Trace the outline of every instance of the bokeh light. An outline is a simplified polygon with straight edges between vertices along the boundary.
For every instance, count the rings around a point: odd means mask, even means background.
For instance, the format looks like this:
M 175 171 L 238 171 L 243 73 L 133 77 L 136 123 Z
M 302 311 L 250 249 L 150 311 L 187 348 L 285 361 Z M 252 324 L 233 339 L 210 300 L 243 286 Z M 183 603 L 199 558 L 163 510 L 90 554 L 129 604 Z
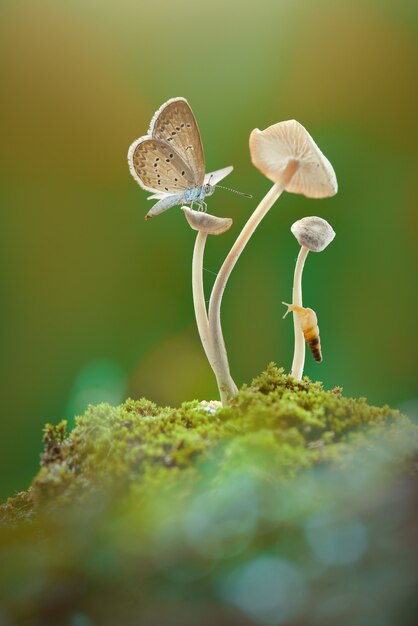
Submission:
M 288 622 L 304 610 L 304 604 L 307 592 L 306 582 L 302 574 L 297 567 L 284 560 L 267 555 L 261 556 L 232 572 L 221 586 L 220 591 L 223 599 L 235 606 L 255 619 L 258 624 L 274 625 Z
M 333 516 L 327 515 L 322 514 L 309 520 L 306 529 L 306 535 L 310 546 L 317 559 L 328 565 L 344 565 L 356 562 L 363 554 L 367 546 L 367 530 L 364 524 L 357 520 L 349 520 L 345 519 L 343 523 L 339 523 Z
M 114 405 L 120 404 L 125 398 L 127 387 L 126 376 L 121 367 L 113 361 L 106 359 L 100 359 L 87 364 L 80 370 L 71 388 L 65 412 L 68 421 L 70 426 L 74 424 L 74 417 L 83 413 L 89 404 L 99 404 L 102 402 L 107 402 Z

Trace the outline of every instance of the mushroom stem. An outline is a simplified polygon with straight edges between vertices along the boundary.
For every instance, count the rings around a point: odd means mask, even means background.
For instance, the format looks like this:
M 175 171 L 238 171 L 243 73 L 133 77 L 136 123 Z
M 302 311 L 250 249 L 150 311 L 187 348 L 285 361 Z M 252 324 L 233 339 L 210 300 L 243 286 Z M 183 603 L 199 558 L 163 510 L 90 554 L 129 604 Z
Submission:
M 192 281 L 193 299 L 196 321 L 200 338 L 208 360 L 216 377 L 218 387 L 222 403 L 226 404 L 228 398 L 236 394 L 238 390 L 230 375 L 227 357 L 223 340 L 216 357 L 214 353 L 210 332 L 204 292 L 203 273 L 203 264 L 204 252 L 208 233 L 203 231 L 199 231 L 196 238 L 193 255 L 192 266 Z M 223 367 L 225 362 L 228 368 Z
M 228 360 L 225 345 L 223 340 L 222 331 L 221 332 L 221 341 L 217 344 L 213 344 L 213 357 L 212 368 L 215 374 L 222 404 L 224 406 L 226 406 L 230 398 L 234 397 L 238 392 L 238 388 L 232 378 L 230 373 Z
M 193 299 L 196 321 L 199 334 L 203 348 L 210 364 L 213 369 L 213 362 L 212 351 L 209 327 L 204 291 L 203 276 L 203 260 L 205 247 L 208 233 L 203 231 L 198 231 L 193 252 L 192 269 L 192 283 Z
M 238 259 L 250 238 L 263 218 L 281 195 L 299 167 L 298 161 L 290 159 L 284 171 L 280 182 L 276 182 L 259 204 L 247 222 L 230 250 L 218 274 L 211 293 L 209 309 L 209 324 L 213 348 L 213 354 L 217 364 L 217 368 L 222 374 L 223 381 L 228 380 L 233 383 L 226 386 L 222 403 L 237 394 L 237 388 L 230 375 L 225 345 L 222 333 L 220 318 L 221 304 L 224 291 L 229 277 Z
M 203 277 L 203 260 L 207 234 L 218 235 L 229 229 L 232 224 L 232 218 L 220 218 L 206 213 L 194 211 L 188 207 L 182 207 L 186 218 L 192 229 L 198 231 L 194 249 L 192 265 L 192 276 L 193 298 L 197 325 L 202 344 L 209 362 L 215 374 L 222 401 L 224 405 L 230 395 L 235 395 L 237 391 L 235 384 L 230 376 L 225 348 L 222 344 L 217 353 L 214 349 L 208 319 L 204 292 Z M 225 362 L 228 368 L 223 367 Z
M 294 349 L 294 355 L 292 365 L 291 373 L 294 378 L 298 380 L 302 379 L 305 357 L 305 342 L 304 335 L 302 331 L 299 318 L 297 314 L 293 311 L 294 331 L 295 342 Z M 295 268 L 294 277 L 292 297 L 292 304 L 302 307 L 302 275 L 305 261 L 309 251 L 307 247 L 302 245 L 301 249 L 298 256 Z

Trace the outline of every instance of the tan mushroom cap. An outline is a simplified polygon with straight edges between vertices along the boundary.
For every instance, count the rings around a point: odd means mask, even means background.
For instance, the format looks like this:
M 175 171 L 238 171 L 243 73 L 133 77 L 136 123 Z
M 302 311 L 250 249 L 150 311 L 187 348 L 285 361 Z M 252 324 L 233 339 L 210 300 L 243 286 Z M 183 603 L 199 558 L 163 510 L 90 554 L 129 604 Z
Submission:
M 182 209 L 183 210 L 187 220 L 192 229 L 214 235 L 222 234 L 230 228 L 233 222 L 232 218 L 223 218 L 214 216 L 203 212 L 190 209 L 189 207 L 183 206 Z
M 254 129 L 250 136 L 250 151 L 253 164 L 267 177 L 274 182 L 281 182 L 285 170 L 290 161 L 297 161 L 299 166 L 296 172 L 285 187 L 285 191 L 301 194 L 311 198 L 323 198 L 335 195 L 338 190 L 336 175 L 330 162 L 323 154 L 310 135 L 302 125 L 294 119 L 275 124 L 262 131 Z
M 291 231 L 296 238 L 299 244 L 306 247 L 311 251 L 320 252 L 325 249 L 334 238 L 336 233 L 328 222 L 322 218 L 315 216 L 311 216 L 300 219 L 291 226 Z

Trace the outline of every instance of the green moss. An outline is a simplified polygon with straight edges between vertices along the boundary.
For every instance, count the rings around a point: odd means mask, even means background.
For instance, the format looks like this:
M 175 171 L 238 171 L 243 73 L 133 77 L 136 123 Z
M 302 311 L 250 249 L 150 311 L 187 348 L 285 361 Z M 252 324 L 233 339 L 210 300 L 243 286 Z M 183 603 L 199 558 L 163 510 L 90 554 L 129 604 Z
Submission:
M 212 413 L 196 401 L 184 403 L 177 409 L 159 407 L 147 400 L 129 400 L 117 407 L 104 404 L 89 407 L 84 415 L 76 418 L 75 428 L 67 434 L 65 421 L 55 427 L 47 423 L 43 434 L 44 451 L 41 457 L 41 468 L 26 497 L 24 510 L 32 517 L 34 508 L 88 498 L 94 491 L 133 489 L 138 494 L 180 482 L 191 485 L 202 465 L 215 460 L 220 475 L 257 457 L 257 466 L 268 466 L 267 470 L 284 481 L 295 476 L 302 470 L 319 463 L 336 463 L 351 454 L 373 435 L 393 438 L 399 431 L 416 441 L 417 431 L 408 419 L 388 407 L 380 408 L 369 406 L 364 398 L 354 399 L 343 397 L 340 388 L 326 391 L 319 382 L 312 383 L 308 378 L 298 382 L 270 363 L 265 372 L 242 389 L 229 406 Z M 14 502 L 8 501 L 8 519 Z M 17 511 L 22 500 L 20 495 L 16 502 Z M 362 434 L 356 439 L 352 436 L 357 432 Z
M 194 401 L 177 408 L 162 408 L 146 400 L 129 400 L 116 408 L 106 404 L 89 407 L 69 433 L 65 422 L 44 427 L 42 465 L 30 488 L 0 507 L 0 557 L 9 567 L 0 569 L 0 620 L 27 626 L 89 624 L 197 624 L 210 606 L 212 614 L 207 623 L 296 624 L 263 614 L 261 603 L 247 604 L 258 593 L 274 606 L 280 596 L 284 605 L 275 607 L 300 623 L 353 625 L 364 622 L 364 599 L 379 593 L 385 623 L 400 625 L 398 605 L 406 616 L 415 596 L 407 593 L 411 568 L 415 565 L 413 507 L 417 471 L 418 427 L 397 411 L 369 406 L 365 400 L 345 398 L 340 389 L 324 390 L 320 383 L 293 380 L 272 364 L 248 386 L 244 386 L 231 405 L 214 412 Z M 276 573 L 285 591 L 278 596 L 271 582 L 272 571 Z M 334 598 L 348 598 L 348 602 L 334 602 Z

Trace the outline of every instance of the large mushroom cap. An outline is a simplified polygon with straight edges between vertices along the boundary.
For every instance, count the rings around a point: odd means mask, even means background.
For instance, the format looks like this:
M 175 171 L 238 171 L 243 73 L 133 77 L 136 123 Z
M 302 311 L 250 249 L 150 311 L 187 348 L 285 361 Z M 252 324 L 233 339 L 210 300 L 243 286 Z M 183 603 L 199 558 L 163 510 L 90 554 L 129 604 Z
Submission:
M 182 209 L 190 226 L 195 230 L 215 235 L 224 233 L 231 227 L 233 220 L 230 218 L 222 218 L 211 215 L 207 213 L 190 209 L 189 207 L 183 206 Z
M 311 251 L 320 252 L 325 249 L 334 238 L 336 234 L 330 224 L 325 220 L 316 216 L 312 216 L 303 218 L 295 222 L 291 227 L 291 231 L 296 238 L 299 244 L 306 247 Z
M 298 169 L 284 189 L 289 192 L 301 194 L 311 198 L 322 198 L 336 195 L 338 188 L 337 180 L 333 167 L 329 161 L 323 154 L 305 128 L 298 121 L 290 120 L 275 124 L 262 131 L 258 129 L 253 130 L 250 136 L 250 149 L 252 162 L 264 175 L 274 182 L 282 182 L 284 172 L 287 166 L 292 160 L 298 162 Z

